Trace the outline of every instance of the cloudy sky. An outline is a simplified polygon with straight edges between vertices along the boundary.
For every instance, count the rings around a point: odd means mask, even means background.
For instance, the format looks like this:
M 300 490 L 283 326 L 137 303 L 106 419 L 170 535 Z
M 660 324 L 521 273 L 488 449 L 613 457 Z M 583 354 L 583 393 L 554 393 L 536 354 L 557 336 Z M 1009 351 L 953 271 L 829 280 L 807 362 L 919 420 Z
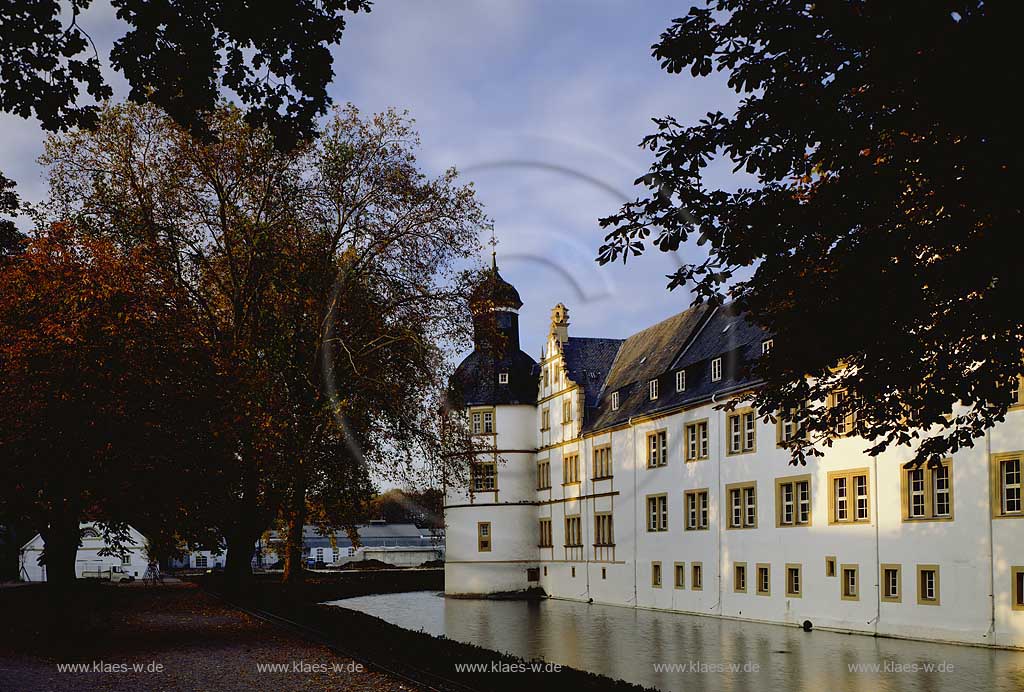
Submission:
M 351 101 L 366 113 L 392 106 L 408 110 L 417 122 L 422 139 L 421 164 L 432 174 L 454 165 L 475 185 L 495 225 L 501 274 L 518 287 L 525 303 L 521 319 L 523 349 L 537 357 L 546 334 L 551 306 L 562 301 L 570 308 L 571 335 L 624 337 L 688 306 L 689 296 L 681 291 L 667 292 L 665 277 L 680 260 L 655 251 L 625 266 L 599 267 L 594 260 L 603 235 L 596 221 L 638 193 L 631 182 L 648 168 L 652 155 L 636 146 L 653 128 L 650 118 L 668 113 L 690 122 L 710 110 L 731 111 L 736 98 L 718 77 L 701 80 L 662 72 L 649 49 L 673 18 L 685 14 L 690 3 L 653 0 L 447 0 L 430 4 L 413 0 L 389 0 L 376 3 L 373 13 L 351 17 L 342 45 L 335 50 L 336 76 L 331 91 L 336 103 Z M 42 173 L 35 160 L 41 152 L 43 135 L 35 123 L 0 114 L 0 169 L 18 182 L 21 196 L 33 201 L 44 195 Z M 100 2 L 78 21 L 95 39 L 103 56 L 121 30 L 108 7 Z M 733 186 L 724 167 L 715 174 L 722 185 Z M 119 98 L 126 93 L 116 75 L 110 75 Z

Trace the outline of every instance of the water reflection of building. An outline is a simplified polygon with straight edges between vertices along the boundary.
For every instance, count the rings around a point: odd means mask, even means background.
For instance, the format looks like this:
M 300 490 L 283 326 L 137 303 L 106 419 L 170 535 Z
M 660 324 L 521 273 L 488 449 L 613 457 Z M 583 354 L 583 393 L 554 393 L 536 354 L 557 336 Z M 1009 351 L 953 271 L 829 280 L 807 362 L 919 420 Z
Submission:
M 1024 455 L 1024 406 L 1018 405 L 974 447 L 960 450 L 934 468 L 904 469 L 912 454 L 904 447 L 870 458 L 852 420 L 842 422 L 825 457 L 794 469 L 778 441 L 798 432 L 783 421 L 772 422 L 749 410 L 723 411 L 717 405 L 755 386 L 744 368 L 785 335 L 768 336 L 728 307 L 694 307 L 623 340 L 570 337 L 568 308 L 556 305 L 540 364 L 518 349 L 519 294 L 493 268 L 474 296 L 474 320 L 495 323 L 504 336 L 497 348 L 480 342 L 455 374 L 475 435 L 491 448 L 471 463 L 469 487 L 448 487 L 446 590 L 453 594 L 480 594 L 540 587 L 554 597 L 781 623 L 804 623 L 845 631 L 1004 646 L 1024 646 L 1024 529 L 1020 474 Z

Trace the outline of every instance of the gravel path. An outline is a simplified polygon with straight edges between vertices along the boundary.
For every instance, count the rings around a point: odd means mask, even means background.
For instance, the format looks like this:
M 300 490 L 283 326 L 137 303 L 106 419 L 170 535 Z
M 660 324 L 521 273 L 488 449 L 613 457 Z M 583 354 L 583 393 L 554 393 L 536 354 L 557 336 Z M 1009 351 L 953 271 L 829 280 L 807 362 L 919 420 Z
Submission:
M 129 598 L 115 598 L 102 631 L 70 647 L 71 654 L 33 655 L 0 642 L 0 690 L 24 692 L 78 690 L 174 690 L 191 691 L 266 690 L 278 691 L 335 690 L 397 691 L 417 689 L 388 675 L 365 670 L 360 664 L 332 653 L 329 649 L 227 607 L 189 583 L 150 589 Z M 77 665 L 77 669 L 60 670 L 69 665 Z

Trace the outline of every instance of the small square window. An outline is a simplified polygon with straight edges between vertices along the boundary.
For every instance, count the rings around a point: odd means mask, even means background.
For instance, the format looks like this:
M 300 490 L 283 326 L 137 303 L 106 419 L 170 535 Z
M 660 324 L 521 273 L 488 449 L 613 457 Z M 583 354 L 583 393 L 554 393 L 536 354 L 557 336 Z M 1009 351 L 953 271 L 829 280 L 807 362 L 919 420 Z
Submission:
M 506 371 L 498 374 L 498 380 L 499 384 L 509 384 L 509 375 Z
M 711 378 L 712 382 L 716 382 L 722 380 L 722 358 L 718 357 L 711 361 Z
M 773 347 L 773 339 L 768 339 L 763 341 L 762 342 L 762 354 L 769 354 Z

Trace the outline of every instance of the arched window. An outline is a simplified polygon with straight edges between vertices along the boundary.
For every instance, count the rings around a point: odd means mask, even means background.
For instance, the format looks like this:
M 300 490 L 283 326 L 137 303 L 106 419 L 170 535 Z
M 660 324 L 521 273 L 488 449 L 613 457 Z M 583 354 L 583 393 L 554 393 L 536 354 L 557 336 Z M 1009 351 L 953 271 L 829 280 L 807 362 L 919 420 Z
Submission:
M 100 538 L 100 533 L 93 528 L 85 528 L 81 533 L 81 538 Z

